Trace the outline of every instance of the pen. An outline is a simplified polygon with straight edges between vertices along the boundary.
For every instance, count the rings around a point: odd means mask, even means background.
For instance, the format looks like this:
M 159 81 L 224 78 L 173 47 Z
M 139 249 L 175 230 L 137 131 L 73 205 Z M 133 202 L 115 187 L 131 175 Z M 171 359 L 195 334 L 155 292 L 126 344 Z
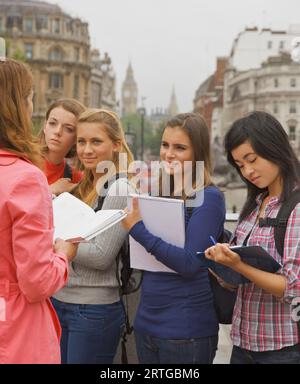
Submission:
M 210 235 L 209 237 L 211 241 L 213 244 L 214 245 L 218 244 L 217 243 L 213 236 Z M 204 252 L 202 252 L 197 252 L 197 254 L 200 254 Z

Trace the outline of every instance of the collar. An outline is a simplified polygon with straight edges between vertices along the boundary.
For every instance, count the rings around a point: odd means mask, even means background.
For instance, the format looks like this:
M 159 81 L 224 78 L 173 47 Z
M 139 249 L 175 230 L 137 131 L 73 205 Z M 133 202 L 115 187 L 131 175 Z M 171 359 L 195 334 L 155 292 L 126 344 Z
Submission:
M 272 207 L 280 203 L 280 198 L 279 196 L 275 196 L 271 198 L 266 205 Z M 260 194 L 256 197 L 256 200 L 257 206 L 260 206 L 262 203 L 264 199 L 268 194 L 268 192 L 264 192 Z
M 17 154 L 4 149 L 0 149 L 0 166 L 9 166 L 15 163 L 17 160 L 21 158 L 23 160 L 29 163 L 31 163 L 30 160 Z

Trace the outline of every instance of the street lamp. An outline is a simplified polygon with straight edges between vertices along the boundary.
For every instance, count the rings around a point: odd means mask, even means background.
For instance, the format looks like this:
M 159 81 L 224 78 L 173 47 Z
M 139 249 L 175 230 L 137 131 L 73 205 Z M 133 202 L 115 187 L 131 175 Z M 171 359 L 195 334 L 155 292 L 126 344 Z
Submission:
M 135 142 L 135 140 L 136 134 L 129 129 L 131 129 L 130 122 L 128 122 L 127 125 L 127 131 L 125 133 L 125 137 L 126 141 L 133 153 L 134 157 L 136 157 Z
M 142 107 L 138 109 L 138 113 L 140 114 L 141 118 L 141 159 L 143 162 L 144 158 L 144 125 L 145 121 L 146 109 L 143 107 Z

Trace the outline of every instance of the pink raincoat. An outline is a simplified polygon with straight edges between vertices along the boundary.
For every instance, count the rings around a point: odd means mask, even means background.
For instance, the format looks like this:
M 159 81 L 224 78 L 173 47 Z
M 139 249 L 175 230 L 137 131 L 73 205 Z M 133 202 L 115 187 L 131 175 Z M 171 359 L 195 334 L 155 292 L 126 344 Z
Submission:
M 59 342 L 61 331 L 58 319 L 49 299 L 50 296 L 63 287 L 67 280 L 68 266 L 65 256 L 54 253 L 52 245 L 53 235 L 52 203 L 47 184 L 46 178 L 40 170 L 28 161 L 6 151 L 0 149 L 0 363 L 23 364 L 60 363 L 60 353 Z

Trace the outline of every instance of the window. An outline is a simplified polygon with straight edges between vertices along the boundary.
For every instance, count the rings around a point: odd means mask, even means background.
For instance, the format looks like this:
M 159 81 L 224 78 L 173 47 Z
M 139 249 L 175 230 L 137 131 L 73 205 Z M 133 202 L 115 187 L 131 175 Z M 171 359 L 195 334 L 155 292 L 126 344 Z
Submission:
M 285 41 L 280 41 L 279 45 L 279 49 L 283 50 L 285 45 Z
M 76 62 L 79 62 L 80 60 L 80 48 L 76 47 L 74 49 L 74 57 Z
M 279 81 L 276 77 L 274 80 L 274 87 L 277 88 L 279 87 Z
M 57 47 L 57 48 L 52 49 L 49 53 L 49 57 L 48 55 L 49 60 L 54 61 L 62 61 L 63 59 L 63 54 L 60 48 Z
M 56 34 L 59 34 L 60 32 L 60 19 L 53 19 L 52 22 L 52 32 Z
M 1 33 L 4 29 L 4 21 L 2 17 L 0 17 L 0 31 Z
M 288 112 L 292 113 L 290 114 L 297 113 L 296 101 L 290 101 L 290 111 Z
M 75 75 L 74 78 L 73 92 L 73 96 L 75 99 L 79 99 L 79 87 L 80 79 L 79 75 Z
M 294 125 L 290 125 L 289 128 L 289 140 L 292 141 L 296 141 L 296 126 Z
M 48 28 L 48 17 L 45 15 L 38 15 L 36 19 L 36 28 L 38 31 L 41 30 L 47 30 Z
M 279 102 L 275 101 L 273 103 L 273 112 L 274 114 L 278 114 L 279 112 L 278 103 Z
M 296 78 L 291 78 L 290 81 L 290 86 L 294 88 L 296 87 L 297 83 Z
M 27 32 L 33 32 L 33 20 L 32 18 L 28 18 L 24 20 L 24 31 Z
M 24 47 L 25 53 L 26 60 L 27 59 L 33 59 L 33 44 L 31 43 L 25 43 Z
M 64 80 L 63 75 L 57 73 L 53 73 L 49 75 L 49 88 L 56 89 L 62 89 L 64 85 Z
M 268 49 L 272 49 L 273 46 L 273 42 L 272 41 L 268 41 L 268 45 L 267 43 Z

